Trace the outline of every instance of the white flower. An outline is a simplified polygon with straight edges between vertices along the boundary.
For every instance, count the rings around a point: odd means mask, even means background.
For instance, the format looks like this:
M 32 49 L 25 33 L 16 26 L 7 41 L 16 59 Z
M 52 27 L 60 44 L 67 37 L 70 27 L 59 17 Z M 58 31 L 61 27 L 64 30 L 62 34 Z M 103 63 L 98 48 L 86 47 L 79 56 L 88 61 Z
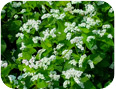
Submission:
M 45 14 L 40 18 L 43 19 L 48 18 L 52 16 L 48 13 L 46 14 Z
M 107 37 L 111 39 L 113 38 L 112 34 L 108 34 L 108 36 Z
M 42 5 L 42 12 L 45 13 L 46 12 L 45 7 L 46 6 Z
M 26 65 L 26 66 L 29 65 L 29 64 L 28 60 L 24 59 L 23 58 L 22 63 Z
M 92 60 L 88 60 L 88 62 L 90 66 L 91 69 L 95 68 L 94 67 L 93 61 Z
M 71 83 L 70 82 L 69 80 L 65 80 L 63 84 L 63 87 L 66 88 L 67 88 L 67 85 Z
M 56 46 L 57 51 L 58 50 L 64 46 L 64 44 L 60 43 Z
M 21 32 L 26 31 L 27 33 L 31 33 L 30 32 L 31 29 L 35 29 L 37 32 L 39 28 L 39 26 L 41 23 L 41 21 L 39 20 L 35 21 L 34 19 L 29 19 L 26 23 L 25 22 L 21 28 L 20 26 L 20 31 L 23 31 Z
M 67 33 L 66 38 L 68 40 L 72 39 L 71 38 L 71 33 Z
M 75 66 L 76 66 L 77 62 L 75 60 L 71 60 L 70 62 L 69 60 L 69 63 Z
M 99 1 L 98 0 L 97 5 L 101 5 L 105 3 L 104 1 Z
M 74 38 L 70 40 L 71 44 L 76 44 L 76 45 L 79 49 L 84 50 L 84 47 L 82 46 L 83 42 L 82 39 L 84 38 L 81 36 L 79 37 L 74 37 Z
M 22 33 L 18 33 L 17 32 L 16 37 L 20 37 L 22 40 L 24 38 L 24 34 Z
M 71 55 L 73 51 L 71 50 L 65 50 L 62 52 L 63 58 L 67 58 L 65 59 L 69 60 Z
M 88 36 L 87 38 L 87 42 L 90 42 L 92 40 L 90 39 L 95 39 L 95 36 Z
M 70 69 L 66 71 L 62 71 L 62 73 L 65 77 L 66 79 L 70 79 L 71 77 L 75 78 L 73 77 L 78 77 L 79 78 L 82 74 L 84 72 L 77 70 L 73 69 L 75 68 L 70 68 Z
M 2 61 L 1 66 L 2 67 L 6 68 L 8 65 L 7 61 Z
M 26 12 L 26 9 L 22 9 L 21 12 L 22 13 Z
M 81 56 L 79 62 L 79 67 L 82 67 L 83 60 L 87 57 L 85 53 L 84 55 Z
M 23 56 L 22 53 L 19 53 L 18 55 L 18 59 L 19 58 Z
M 74 4 L 81 3 L 81 1 L 71 1 L 73 5 Z
M 51 79 L 52 80 L 58 81 L 60 79 L 60 75 L 57 75 L 56 71 L 51 71 L 49 75 L 49 76 Z
M 32 39 L 34 43 L 38 43 L 38 40 L 41 40 L 41 38 L 37 36 L 33 37 Z
M 21 2 L 13 2 L 12 7 L 16 8 L 21 6 Z
M 109 24 L 106 24 L 102 26 L 103 29 L 107 29 L 111 27 Z
M 24 44 L 24 42 L 21 43 L 22 47 L 21 45 L 20 50 L 24 50 L 26 47 Z
M 44 75 L 40 73 L 37 74 L 32 76 L 34 77 L 31 78 L 31 81 L 34 81 L 38 79 L 38 78 L 43 79 L 45 79 Z
M 17 19 L 18 17 L 18 15 L 15 15 L 14 18 Z
M 17 76 L 11 75 L 8 76 L 8 77 L 11 83 L 14 81 L 15 81 L 16 77 Z
M 40 49 L 40 51 L 39 49 L 37 53 L 39 54 L 39 58 L 41 58 L 41 54 L 47 50 L 45 49 Z
M 51 29 L 50 34 L 53 38 L 57 36 L 54 34 L 56 32 L 56 28 L 52 28 L 54 29 Z

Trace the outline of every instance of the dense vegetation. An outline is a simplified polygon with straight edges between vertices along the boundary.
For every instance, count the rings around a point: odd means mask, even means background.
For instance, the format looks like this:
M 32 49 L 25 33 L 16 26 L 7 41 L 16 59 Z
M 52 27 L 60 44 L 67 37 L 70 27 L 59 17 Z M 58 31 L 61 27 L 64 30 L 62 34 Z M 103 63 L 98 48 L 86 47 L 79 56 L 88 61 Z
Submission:
M 101 1 L 41 1 L 22 1 L 24 2 L 18 1 L 14 1 L 6 4 L 3 8 L 1 12 L 1 57 L 2 61 L 1 68 L 1 77 L 5 85 L 12 88 L 31 88 L 35 89 L 40 88 L 50 89 L 54 88 L 64 89 L 62 88 L 71 89 L 77 89 L 82 88 L 91 89 L 104 88 L 112 82 L 114 75 L 114 12 L 112 8 L 108 3 Z

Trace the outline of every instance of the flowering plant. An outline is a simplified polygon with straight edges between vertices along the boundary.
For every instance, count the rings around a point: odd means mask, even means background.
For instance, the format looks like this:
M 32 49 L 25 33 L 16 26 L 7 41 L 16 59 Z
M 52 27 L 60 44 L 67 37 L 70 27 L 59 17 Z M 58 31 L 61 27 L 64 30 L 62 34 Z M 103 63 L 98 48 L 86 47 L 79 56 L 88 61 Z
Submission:
M 42 88 L 49 89 L 55 88 L 63 89 L 61 88 L 72 89 L 82 88 L 89 89 L 104 88 L 112 82 L 113 76 L 114 49 L 114 44 L 113 40 L 114 36 L 114 14 L 113 10 L 111 6 L 105 2 L 101 1 L 22 1 L 24 2 L 18 1 L 18 2 L 14 1 L 6 4 L 1 12 L 2 31 L 1 44 L 1 57 L 2 61 L 1 68 L 1 76 L 3 81 L 8 87 L 15 88 Z

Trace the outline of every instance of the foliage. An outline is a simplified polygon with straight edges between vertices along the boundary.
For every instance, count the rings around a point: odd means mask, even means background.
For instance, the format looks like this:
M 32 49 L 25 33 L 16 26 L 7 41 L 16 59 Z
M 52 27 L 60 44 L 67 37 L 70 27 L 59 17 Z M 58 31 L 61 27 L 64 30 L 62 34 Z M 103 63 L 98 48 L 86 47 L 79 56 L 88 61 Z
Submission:
M 114 13 L 112 7 L 108 3 L 101 1 L 42 1 L 14 1 L 6 4 L 1 12 L 1 33 L 1 57 L 2 61 L 1 74 L 2 79 L 5 84 L 6 85 L 11 88 L 31 88 L 36 89 L 41 88 L 50 89 L 55 88 L 64 89 L 62 88 L 71 89 L 78 89 L 82 88 L 89 89 L 93 89 L 104 88 L 112 82 L 114 75 L 113 63 L 114 61 Z

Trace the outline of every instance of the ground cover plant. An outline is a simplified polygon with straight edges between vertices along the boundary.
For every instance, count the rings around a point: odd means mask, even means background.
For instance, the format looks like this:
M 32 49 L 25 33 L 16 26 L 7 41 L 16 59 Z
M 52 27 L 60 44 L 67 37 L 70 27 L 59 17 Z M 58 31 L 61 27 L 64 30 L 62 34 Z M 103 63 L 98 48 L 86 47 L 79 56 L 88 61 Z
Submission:
M 1 58 L 2 62 L 1 67 L 1 77 L 4 84 L 11 88 L 18 88 L 22 89 L 25 88 L 38 89 L 42 88 L 49 89 L 92 89 L 104 88 L 112 82 L 114 75 L 114 12 L 112 8 L 108 3 L 101 1 L 14 1 L 6 4 L 3 8 L 1 12 Z

